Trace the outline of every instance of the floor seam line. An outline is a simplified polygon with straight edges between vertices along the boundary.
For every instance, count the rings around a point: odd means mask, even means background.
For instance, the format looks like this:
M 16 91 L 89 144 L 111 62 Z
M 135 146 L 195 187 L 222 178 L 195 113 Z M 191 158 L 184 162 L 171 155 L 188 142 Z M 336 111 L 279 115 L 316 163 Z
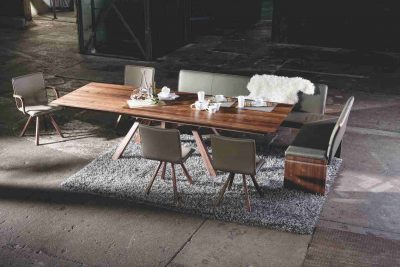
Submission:
M 200 229 L 205 223 L 207 220 L 208 219 L 203 219 L 203 221 L 201 223 L 195 230 L 178 250 L 165 265 L 165 267 L 167 267 L 176 257 L 184 248 L 192 239 L 193 237 Z
M 49 258 L 58 259 L 69 262 L 78 264 L 82 266 L 89 266 L 83 262 L 78 261 L 73 259 L 67 258 L 64 256 L 59 255 L 47 252 L 41 249 L 38 249 L 38 251 L 44 255 L 48 256 Z M 0 247 L 3 248 L 7 248 L 11 250 L 16 251 L 16 248 L 12 246 L 14 245 L 12 244 L 18 244 L 16 243 L 9 242 L 9 243 L 4 244 Z M 36 250 L 31 247 L 26 245 L 27 244 L 23 244 L 23 249 L 29 250 L 35 252 Z
M 400 232 L 396 232 L 388 230 L 385 230 L 377 228 L 367 227 L 354 224 L 349 223 L 345 223 L 333 220 L 325 219 L 320 219 L 320 221 L 324 221 L 338 223 L 343 225 L 347 225 L 355 227 L 363 228 L 364 229 L 368 229 L 372 230 L 379 231 L 386 233 L 395 234 L 400 235 Z M 316 226 L 316 228 L 327 228 L 329 227 L 323 226 Z M 351 232 L 353 231 L 349 231 L 347 232 Z

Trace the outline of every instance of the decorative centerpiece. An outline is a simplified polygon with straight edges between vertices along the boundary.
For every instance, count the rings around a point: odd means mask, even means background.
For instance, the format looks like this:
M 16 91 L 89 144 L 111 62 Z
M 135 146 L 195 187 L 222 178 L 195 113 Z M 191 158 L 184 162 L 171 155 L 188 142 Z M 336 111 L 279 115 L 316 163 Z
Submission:
M 133 93 L 130 98 L 132 98 L 131 99 L 127 101 L 129 107 L 132 108 L 138 107 L 149 106 L 154 105 L 158 103 L 158 99 L 153 97 L 149 97 L 147 93 L 142 92 L 138 91 L 137 94 L 135 94 Z
M 130 97 L 131 99 L 127 101 L 129 108 L 148 106 L 154 105 L 158 103 L 158 99 L 157 98 L 153 96 L 153 85 L 147 83 L 144 73 L 143 72 L 141 85 L 139 88 L 135 88 L 132 93 Z

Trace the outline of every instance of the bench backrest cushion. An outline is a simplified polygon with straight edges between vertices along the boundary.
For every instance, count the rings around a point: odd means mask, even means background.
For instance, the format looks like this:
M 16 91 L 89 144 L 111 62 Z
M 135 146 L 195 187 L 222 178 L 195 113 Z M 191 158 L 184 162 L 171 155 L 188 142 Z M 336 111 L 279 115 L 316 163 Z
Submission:
M 251 77 L 244 76 L 224 74 L 204 72 L 199 71 L 185 70 L 181 70 L 179 76 L 179 80 L 178 91 L 185 92 L 196 93 L 199 91 L 204 91 L 208 95 L 216 95 L 220 94 L 228 96 L 248 95 L 247 85 Z
M 323 84 L 315 84 L 315 92 L 313 95 L 309 95 L 301 93 L 299 93 L 299 101 L 295 106 L 293 110 L 294 111 L 301 112 L 314 113 L 323 115 L 325 113 L 326 99 L 327 101 L 328 86 Z
M 330 162 L 332 158 L 333 158 L 342 141 L 344 134 L 346 130 L 348 120 L 352 106 L 354 102 L 354 96 L 353 96 L 348 99 L 341 113 L 337 122 L 336 123 L 331 135 L 327 151 L 327 157 Z
M 215 73 L 213 79 L 212 87 L 212 91 L 213 95 L 221 94 L 227 96 L 237 96 L 242 95 L 246 96 L 249 95 L 249 91 L 247 89 L 247 85 L 250 81 L 250 77 L 236 75 L 220 74 Z

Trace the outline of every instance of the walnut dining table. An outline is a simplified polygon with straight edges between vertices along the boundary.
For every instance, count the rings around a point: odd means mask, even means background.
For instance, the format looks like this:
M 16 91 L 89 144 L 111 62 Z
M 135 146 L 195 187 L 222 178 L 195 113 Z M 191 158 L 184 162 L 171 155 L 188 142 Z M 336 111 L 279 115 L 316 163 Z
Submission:
M 212 165 L 210 156 L 198 129 L 202 127 L 232 131 L 261 134 L 276 133 L 278 129 L 289 113 L 292 109 L 294 105 L 284 104 L 278 104 L 271 112 L 267 112 L 255 110 L 241 109 L 234 107 L 222 107 L 217 113 L 210 113 L 193 109 L 189 106 L 197 99 L 197 94 L 178 92 L 179 98 L 172 101 L 162 101 L 156 105 L 143 107 L 129 108 L 127 103 L 134 88 L 130 86 L 122 85 L 99 83 L 90 83 L 59 98 L 51 103 L 54 105 L 71 108 L 108 112 L 131 116 L 137 119 L 117 148 L 112 158 L 115 160 L 119 159 L 136 132 L 139 126 L 141 119 L 166 123 L 173 123 L 194 126 L 192 131 L 196 144 L 208 171 L 211 176 L 215 176 L 216 173 Z

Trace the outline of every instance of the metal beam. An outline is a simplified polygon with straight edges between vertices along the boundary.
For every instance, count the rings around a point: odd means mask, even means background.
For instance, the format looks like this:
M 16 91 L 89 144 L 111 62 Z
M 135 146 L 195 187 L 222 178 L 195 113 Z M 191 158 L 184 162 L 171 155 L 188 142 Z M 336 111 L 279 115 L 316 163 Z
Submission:
M 84 51 L 88 51 L 89 46 L 94 43 L 93 41 L 94 39 L 96 30 L 98 26 L 105 18 L 108 14 L 112 7 L 112 5 L 116 0 L 109 0 L 111 1 L 110 5 L 106 8 L 103 8 L 97 18 L 98 19 L 94 19 L 92 16 L 92 21 L 95 20 L 95 24 L 92 23 L 92 31 L 86 44 L 84 48 Z M 95 6 L 91 6 L 92 12 Z M 94 13 L 93 11 L 92 13 Z
M 105 18 L 108 14 L 111 9 L 113 9 L 116 13 L 119 18 L 126 29 L 136 43 L 140 51 L 144 57 L 144 58 L 148 60 L 151 59 L 151 49 L 149 54 L 145 52 L 142 45 L 139 40 L 134 33 L 132 29 L 126 21 L 121 13 L 118 9 L 115 3 L 118 0 L 109 0 L 111 1 L 108 7 L 101 10 L 100 13 L 95 21 L 95 24 L 92 23 L 92 31 L 88 40 L 88 41 L 85 46 L 84 51 L 88 51 L 89 46 L 94 44 L 94 41 L 96 37 L 96 30 L 98 26 Z M 92 11 L 94 7 L 95 6 L 92 6 Z
M 152 46 L 152 40 L 151 21 L 151 15 L 150 0 L 144 0 L 144 9 L 145 29 L 145 37 L 146 55 L 146 59 L 148 60 L 152 59 L 153 55 Z
M 136 43 L 139 49 L 145 58 L 147 59 L 146 53 L 143 48 L 139 40 L 136 36 L 131 28 L 124 18 L 120 12 L 117 7 L 116 7 L 114 2 L 111 3 L 111 4 L 114 10 L 117 14 L 124 26 Z

